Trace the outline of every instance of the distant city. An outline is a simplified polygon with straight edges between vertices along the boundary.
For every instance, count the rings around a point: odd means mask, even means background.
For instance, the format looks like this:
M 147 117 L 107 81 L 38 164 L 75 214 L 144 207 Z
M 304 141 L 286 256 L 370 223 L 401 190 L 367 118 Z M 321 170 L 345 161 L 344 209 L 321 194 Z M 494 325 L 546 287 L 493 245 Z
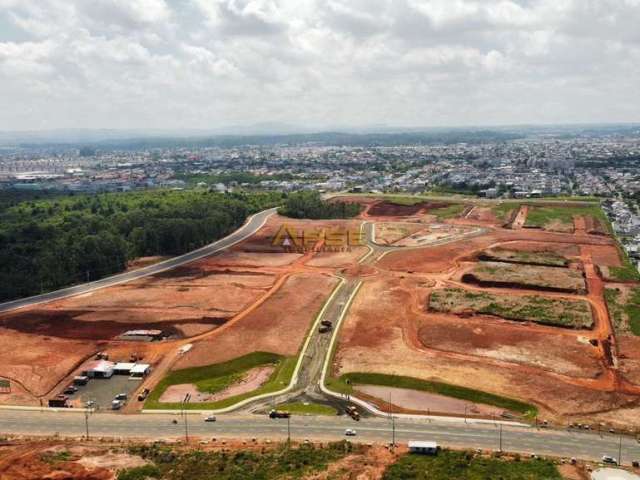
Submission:
M 438 195 L 464 194 L 495 199 L 577 196 L 595 196 L 604 198 L 603 206 L 629 255 L 640 261 L 640 127 L 627 125 L 606 127 L 539 127 L 486 130 L 442 130 L 404 133 L 264 135 L 242 137 L 180 138 L 147 137 L 123 140 L 111 138 L 90 143 L 30 143 L 6 145 L 0 150 L 0 188 L 32 191 L 94 193 L 160 188 L 200 188 L 223 192 L 238 190 L 274 190 L 288 192 L 314 189 L 322 192 L 387 193 L 402 192 Z

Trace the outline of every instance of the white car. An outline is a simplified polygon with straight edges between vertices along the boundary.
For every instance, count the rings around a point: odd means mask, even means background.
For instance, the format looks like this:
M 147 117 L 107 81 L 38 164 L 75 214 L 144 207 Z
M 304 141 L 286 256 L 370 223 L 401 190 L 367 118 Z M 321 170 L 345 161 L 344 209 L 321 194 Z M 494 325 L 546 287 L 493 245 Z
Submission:
M 346 429 L 345 432 L 345 436 L 356 436 L 357 434 L 356 430 L 352 429 Z
M 216 417 L 213 415 L 209 415 L 204 418 L 205 423 L 206 422 L 216 422 Z
M 618 460 L 615 458 L 607 455 L 603 455 L 602 458 L 602 463 L 614 465 L 618 465 Z

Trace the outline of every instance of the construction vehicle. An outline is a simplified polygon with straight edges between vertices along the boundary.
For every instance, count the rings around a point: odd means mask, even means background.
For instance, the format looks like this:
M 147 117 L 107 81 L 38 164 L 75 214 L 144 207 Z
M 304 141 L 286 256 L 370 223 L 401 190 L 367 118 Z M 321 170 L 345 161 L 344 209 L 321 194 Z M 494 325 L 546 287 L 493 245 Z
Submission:
M 289 418 L 290 416 L 290 412 L 280 411 L 274 409 L 269 412 L 269 416 L 271 419 L 284 418 Z
M 354 406 L 347 406 L 345 410 L 347 414 L 348 415 L 353 419 L 357 421 L 361 420 L 360 419 L 360 415 L 356 407 Z
M 144 401 L 147 397 L 149 395 L 150 391 L 148 388 L 144 388 L 138 395 L 137 399 L 139 400 L 137 401 Z

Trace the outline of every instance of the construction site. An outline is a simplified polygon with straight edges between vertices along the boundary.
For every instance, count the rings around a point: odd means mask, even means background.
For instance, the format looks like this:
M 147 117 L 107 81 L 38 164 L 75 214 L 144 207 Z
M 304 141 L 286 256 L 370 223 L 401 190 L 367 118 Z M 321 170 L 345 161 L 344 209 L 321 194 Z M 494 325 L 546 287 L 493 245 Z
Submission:
M 128 414 L 139 410 L 183 408 L 182 399 L 189 397 L 190 407 L 215 410 L 241 403 L 254 411 L 297 398 L 332 404 L 341 412 L 341 397 L 356 398 L 378 411 L 530 421 L 535 417 L 560 424 L 583 421 L 640 427 L 640 338 L 634 334 L 627 304 L 632 301 L 635 284 L 607 281 L 608 270 L 625 267 L 614 238 L 607 234 L 601 218 L 593 218 L 593 205 L 569 204 L 528 205 L 493 202 L 406 200 L 356 196 L 340 198 L 362 204 L 362 214 L 351 220 L 295 220 L 274 214 L 251 236 L 219 253 L 137 280 L 4 313 L 0 316 L 2 404 L 42 406 L 53 400 L 56 406 L 82 407 L 95 399 L 105 410 L 112 395 L 123 399 L 116 409 Z M 83 384 L 78 378 L 104 365 L 100 361 L 112 362 L 115 374 Z M 358 243 L 328 245 L 328 230 L 359 238 Z M 550 221 L 527 217 L 541 207 Z M 90 387 L 108 381 L 111 387 Z

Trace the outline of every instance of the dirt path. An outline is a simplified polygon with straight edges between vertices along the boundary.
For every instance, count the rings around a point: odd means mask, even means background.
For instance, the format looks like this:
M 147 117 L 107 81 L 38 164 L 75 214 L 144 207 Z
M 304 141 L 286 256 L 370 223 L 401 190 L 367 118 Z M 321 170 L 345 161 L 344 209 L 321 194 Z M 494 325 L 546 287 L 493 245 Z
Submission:
M 511 229 L 518 230 L 523 228 L 526 222 L 529 207 L 526 205 L 521 205 L 514 219 L 511 224 Z

